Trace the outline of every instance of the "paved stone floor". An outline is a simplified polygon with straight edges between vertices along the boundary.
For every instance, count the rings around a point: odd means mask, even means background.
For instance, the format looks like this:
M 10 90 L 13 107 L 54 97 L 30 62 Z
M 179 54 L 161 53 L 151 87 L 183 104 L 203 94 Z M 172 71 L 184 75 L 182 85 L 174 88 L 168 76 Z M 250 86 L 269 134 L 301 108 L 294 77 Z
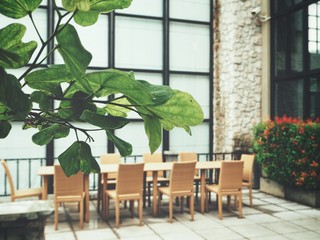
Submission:
M 130 239 L 171 240 L 181 239 L 185 240 L 212 239 L 216 240 L 221 239 L 225 240 L 232 239 L 282 240 L 283 239 L 311 240 L 320 239 L 320 209 L 317 209 L 278 198 L 258 191 L 254 191 L 253 209 L 248 206 L 248 201 L 247 192 L 244 192 L 244 199 L 243 218 L 238 218 L 237 211 L 224 209 L 223 211 L 224 219 L 219 221 L 215 202 L 212 202 L 208 213 L 202 214 L 199 211 L 199 201 L 196 202 L 196 209 L 194 221 L 190 221 L 190 216 L 188 212 L 180 213 L 180 207 L 174 207 L 174 222 L 169 224 L 168 205 L 166 199 L 164 199 L 160 212 L 156 218 L 152 216 L 150 207 L 144 208 L 143 226 L 139 226 L 139 221 L 136 214 L 134 218 L 130 218 L 128 209 L 122 208 L 121 213 L 121 222 L 119 229 L 114 228 L 115 221 L 114 216 L 114 209 L 111 204 L 111 215 L 107 222 L 102 219 L 96 210 L 96 200 L 92 199 L 90 203 L 90 221 L 84 225 L 84 229 L 80 229 L 79 224 L 79 215 L 77 212 L 77 206 L 71 205 L 65 205 L 60 207 L 59 220 L 59 229 L 54 231 L 53 216 L 49 217 L 45 230 L 46 240 L 101 240 Z

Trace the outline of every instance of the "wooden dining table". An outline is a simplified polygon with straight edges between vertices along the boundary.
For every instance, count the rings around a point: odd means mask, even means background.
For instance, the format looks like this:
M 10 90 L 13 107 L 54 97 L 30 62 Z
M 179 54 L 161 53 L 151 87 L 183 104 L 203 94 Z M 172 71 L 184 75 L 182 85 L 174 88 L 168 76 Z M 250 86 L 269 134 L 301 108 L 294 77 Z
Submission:
M 144 168 L 144 172 L 152 172 L 154 189 L 153 192 L 153 208 L 152 212 L 155 217 L 157 214 L 157 197 L 158 173 L 160 171 L 170 171 L 172 168 L 173 162 L 164 162 L 160 163 L 145 163 Z M 200 190 L 200 209 L 201 213 L 204 213 L 205 205 L 205 195 L 206 173 L 207 170 L 219 169 L 221 165 L 221 161 L 208 161 L 204 162 L 196 162 L 196 169 L 200 171 L 200 183 L 201 181 Z M 38 175 L 41 175 L 43 179 L 42 187 L 43 191 L 42 195 L 43 199 L 47 199 L 48 193 L 48 177 L 54 175 L 54 166 L 43 166 L 38 169 Z M 107 182 L 109 172 L 110 173 L 116 173 L 118 170 L 118 164 L 100 164 L 101 173 L 104 180 L 103 183 L 103 189 L 107 189 L 108 180 Z M 84 186 L 85 196 L 85 221 L 88 222 L 90 217 L 89 204 L 89 175 L 84 173 L 85 182 Z M 104 210 L 105 197 L 103 193 L 103 198 L 102 205 Z

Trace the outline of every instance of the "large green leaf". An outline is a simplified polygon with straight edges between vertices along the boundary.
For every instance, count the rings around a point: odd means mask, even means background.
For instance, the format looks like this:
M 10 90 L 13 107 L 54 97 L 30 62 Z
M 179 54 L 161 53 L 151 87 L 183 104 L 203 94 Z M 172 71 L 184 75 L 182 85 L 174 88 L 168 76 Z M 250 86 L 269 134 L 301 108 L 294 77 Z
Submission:
M 33 53 L 37 47 L 37 41 L 31 41 L 27 43 L 22 43 L 22 38 L 25 34 L 26 28 L 24 25 L 15 23 L 9 25 L 2 29 L 0 29 L 0 66 L 3 66 L 5 68 L 20 68 L 28 63 Z
M 90 9 L 88 12 L 85 8 L 85 12 L 78 8 L 80 11 L 78 11 L 75 16 L 74 19 L 77 24 L 84 26 L 88 26 L 94 24 L 98 19 L 100 13 L 107 13 L 117 9 L 123 9 L 129 7 L 132 1 L 133 0 L 90 0 Z M 66 1 L 73 1 L 71 0 L 63 0 Z
M 50 126 L 43 129 L 37 133 L 32 136 L 32 141 L 36 144 L 40 145 L 41 146 L 49 144 L 53 139 L 63 138 L 69 135 L 70 130 L 68 127 L 62 126 L 58 124 L 54 124 Z
M 25 81 L 28 85 L 30 87 L 35 89 L 48 91 L 50 93 L 57 97 L 61 97 L 62 95 L 61 83 L 66 82 L 70 82 L 72 79 L 72 77 L 67 69 L 65 65 L 58 65 L 53 67 L 45 69 L 35 71 L 29 74 L 25 77 Z
M 10 123 L 11 122 L 5 121 L 0 121 L 0 138 L 6 138 L 11 130 L 12 126 Z
M 127 117 L 127 113 L 131 111 L 130 110 L 123 106 L 127 106 L 131 105 L 129 101 L 125 98 L 121 98 L 119 99 L 115 99 L 111 101 L 112 103 L 107 104 L 104 108 L 105 111 L 111 115 L 121 117 Z
M 84 77 L 85 72 L 92 58 L 91 53 L 86 50 L 82 45 L 76 30 L 72 25 L 68 24 L 66 25 L 61 25 L 59 29 L 63 28 L 56 38 L 58 43 L 58 50 L 62 57 L 66 65 L 68 70 L 72 76 L 76 79 L 77 83 L 88 93 L 92 92 L 91 88 L 87 81 Z
M 21 86 L 19 82 L 15 76 L 6 73 L 3 68 L 0 67 L 0 103 L 1 103 L 8 108 L 7 111 L 11 112 L 6 114 L 8 114 L 14 117 L 12 118 L 19 119 L 23 119 L 26 117 L 28 113 L 31 109 L 31 102 L 26 94 L 21 90 Z
M 11 18 L 18 19 L 23 17 L 34 11 L 34 10 L 38 8 L 38 7 L 42 1 L 43 0 L 1 0 L 0 3 L 0 13 Z
M 110 116 L 106 116 L 87 110 L 85 110 L 82 114 L 80 118 L 82 120 L 106 130 L 109 129 L 118 129 L 123 127 L 130 122 L 125 118 Z
M 111 132 L 107 130 L 106 131 L 106 132 L 108 139 L 114 143 L 116 147 L 119 151 L 122 156 L 128 156 L 132 154 L 132 145 L 129 143 L 123 140 L 116 136 Z
M 148 106 L 147 108 L 159 117 L 164 124 L 168 127 L 172 124 L 177 127 L 183 127 L 186 131 L 190 133 L 190 129 L 189 126 L 195 126 L 203 122 L 204 117 L 203 112 L 200 106 L 190 94 L 176 90 L 174 92 L 174 96 L 168 100 L 165 104 L 156 106 Z
M 80 170 L 85 173 L 89 174 L 91 172 L 98 173 L 100 172 L 100 168 L 94 157 L 92 155 L 90 146 L 86 143 L 82 141 L 75 141 L 68 149 L 58 156 L 58 159 L 63 170 L 67 177 L 75 174 L 79 172 Z
M 145 116 L 143 117 L 144 121 L 144 126 L 146 134 L 149 140 L 149 148 L 152 154 L 153 153 L 159 148 L 162 140 L 162 128 L 159 119 L 153 116 Z
M 121 93 L 127 97 L 135 102 L 136 104 L 144 106 L 149 105 L 156 105 L 161 104 L 165 102 L 170 99 L 173 95 L 173 90 L 167 86 L 153 85 L 146 82 L 133 79 L 131 75 L 122 72 L 111 70 L 106 70 L 108 71 L 103 71 L 85 74 L 97 97 L 105 96 L 103 95 L 107 94 L 111 94 Z
M 47 112 L 50 110 L 51 103 L 49 95 L 43 92 L 39 91 L 36 91 L 31 94 L 30 98 L 32 102 L 35 102 L 39 104 L 40 110 Z
M 90 102 L 91 98 L 86 93 L 80 92 L 76 92 L 72 97 L 72 99 L 68 100 L 64 100 L 60 102 L 59 111 L 60 116 L 65 119 L 73 120 L 77 120 L 77 121 L 81 120 L 80 117 L 82 114 L 84 110 L 89 110 L 95 112 L 96 110 L 96 105 Z
M 68 11 L 73 11 L 77 10 L 82 11 L 88 11 L 90 8 L 90 1 L 88 0 L 62 0 L 62 4 L 64 8 Z

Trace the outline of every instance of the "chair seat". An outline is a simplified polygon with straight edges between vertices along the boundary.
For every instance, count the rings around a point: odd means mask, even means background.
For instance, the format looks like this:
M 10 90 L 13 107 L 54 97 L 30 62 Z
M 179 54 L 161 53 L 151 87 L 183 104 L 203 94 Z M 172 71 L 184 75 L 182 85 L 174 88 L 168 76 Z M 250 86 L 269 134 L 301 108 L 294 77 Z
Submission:
M 84 192 L 82 195 L 76 195 L 60 196 L 56 196 L 55 199 L 56 201 L 61 202 L 59 201 L 64 202 L 78 202 L 82 200 L 84 198 L 85 194 Z
M 169 182 L 169 178 L 161 177 L 159 177 L 157 178 L 158 182 Z M 153 181 L 153 177 L 152 176 L 148 176 L 146 179 L 147 184 L 148 183 L 152 183 Z
M 175 192 L 171 192 L 172 195 L 175 196 L 180 196 L 193 195 L 193 192 L 191 191 L 173 191 Z M 159 190 L 157 191 L 159 191 L 166 195 L 170 195 L 170 189 L 169 187 L 161 187 L 157 189 Z
M 41 196 L 42 194 L 42 189 L 40 188 L 33 188 L 31 189 L 26 189 L 16 190 L 15 194 L 15 198 L 29 197 L 34 196 Z
M 116 190 L 107 190 L 106 192 L 110 197 L 114 199 L 118 198 L 120 200 L 126 200 L 139 199 L 141 196 L 141 194 L 122 194 L 118 195 L 116 194 Z
M 219 189 L 217 184 L 209 184 L 211 185 L 206 185 L 206 189 L 213 192 L 217 193 Z M 224 194 L 235 194 L 239 192 L 239 189 L 229 189 L 227 190 L 222 190 L 221 192 Z

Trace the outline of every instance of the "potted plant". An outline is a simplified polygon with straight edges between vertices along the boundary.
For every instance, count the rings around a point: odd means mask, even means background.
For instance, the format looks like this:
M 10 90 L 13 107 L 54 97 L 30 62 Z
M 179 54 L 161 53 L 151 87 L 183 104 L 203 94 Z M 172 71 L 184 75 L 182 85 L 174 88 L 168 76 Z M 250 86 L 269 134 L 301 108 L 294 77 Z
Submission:
M 300 199 L 293 199 L 304 201 L 301 196 L 301 191 L 303 191 L 305 195 L 309 195 L 310 191 L 313 193 L 316 199 L 310 200 L 306 200 L 306 204 L 319 206 L 320 202 L 319 194 L 320 186 L 320 123 L 317 119 L 313 121 L 309 120 L 304 121 L 300 119 L 285 116 L 280 118 L 259 123 L 254 128 L 254 151 L 256 155 L 256 159 L 260 164 L 264 176 L 274 181 L 282 186 L 284 197 L 292 199 L 296 197 Z M 295 190 L 300 191 L 299 194 L 291 192 Z
M 127 113 L 133 111 L 139 114 L 143 120 L 146 134 L 149 140 L 149 148 L 152 153 L 160 146 L 162 137 L 162 129 L 170 130 L 176 127 L 184 128 L 191 135 L 190 126 L 199 125 L 203 120 L 203 113 L 199 105 L 190 94 L 172 89 L 167 86 L 153 85 L 143 80 L 136 80 L 133 72 L 125 72 L 114 69 L 106 69 L 98 71 L 87 71 L 92 57 L 91 53 L 84 48 L 75 28 L 70 22 L 73 18 L 75 23 L 86 27 L 95 24 L 101 13 L 105 13 L 118 9 L 129 7 L 132 0 L 62 0 L 63 9 L 57 7 L 56 0 L 51 0 L 57 19 L 57 24 L 48 39 L 44 39 L 39 33 L 33 13 L 41 5 L 42 0 L 1 0 L 0 5 L 0 14 L 13 19 L 13 23 L 0 29 L 0 138 L 6 138 L 11 129 L 11 121 L 24 121 L 24 129 L 36 128 L 40 131 L 32 136 L 32 141 L 39 145 L 45 145 L 54 139 L 63 138 L 69 135 L 71 131 L 75 133 L 75 142 L 70 146 L 58 158 L 60 163 L 66 175 L 70 176 L 82 170 L 84 173 L 99 172 L 99 166 L 91 153 L 89 142 L 92 140 L 91 131 L 101 130 L 105 131 L 107 138 L 113 142 L 123 156 L 131 155 L 132 151 L 131 145 L 113 134 L 113 130 L 124 127 L 128 124 Z M 14 19 L 19 19 L 25 17 L 29 17 L 38 34 L 41 43 L 38 47 L 36 40 L 25 43 L 21 40 L 28 29 L 22 24 L 14 23 Z M 43 61 L 56 51 L 63 57 L 64 64 L 46 66 Z M 19 76 L 15 76 L 9 73 L 8 69 L 27 69 Z M 92 125 L 94 129 L 84 129 L 77 126 L 76 122 L 84 122 Z M 34 90 L 30 93 L 25 91 L 26 85 Z M 50 53 L 42 60 L 44 50 Z M 81 139 L 78 133 L 83 133 L 85 137 Z M 29 64 L 32 55 L 34 60 Z M 56 108 L 51 107 L 54 101 Z M 115 98 L 110 96 L 120 96 Z

